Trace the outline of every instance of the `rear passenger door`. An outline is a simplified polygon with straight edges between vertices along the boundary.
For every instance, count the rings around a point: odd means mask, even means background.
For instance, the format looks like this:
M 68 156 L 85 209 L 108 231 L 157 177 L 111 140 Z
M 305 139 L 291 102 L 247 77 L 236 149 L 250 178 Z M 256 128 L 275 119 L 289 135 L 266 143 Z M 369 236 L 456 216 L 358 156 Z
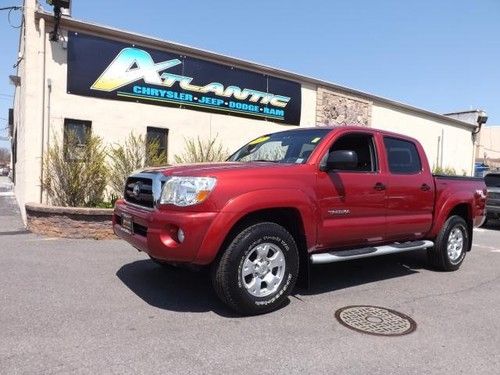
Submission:
M 421 238 L 430 230 L 432 223 L 435 190 L 434 181 L 425 156 L 413 141 L 406 139 L 389 136 L 384 136 L 383 140 L 388 171 L 387 180 L 386 202 L 387 228 L 387 240 L 403 241 Z

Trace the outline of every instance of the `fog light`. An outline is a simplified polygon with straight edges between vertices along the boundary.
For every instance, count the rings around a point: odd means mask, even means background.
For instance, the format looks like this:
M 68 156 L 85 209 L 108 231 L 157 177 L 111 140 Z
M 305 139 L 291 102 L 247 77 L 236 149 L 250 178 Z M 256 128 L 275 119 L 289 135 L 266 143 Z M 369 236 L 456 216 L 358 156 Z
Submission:
M 185 235 L 182 229 L 180 228 L 179 227 L 177 234 L 178 241 L 181 243 L 184 241 L 185 237 Z

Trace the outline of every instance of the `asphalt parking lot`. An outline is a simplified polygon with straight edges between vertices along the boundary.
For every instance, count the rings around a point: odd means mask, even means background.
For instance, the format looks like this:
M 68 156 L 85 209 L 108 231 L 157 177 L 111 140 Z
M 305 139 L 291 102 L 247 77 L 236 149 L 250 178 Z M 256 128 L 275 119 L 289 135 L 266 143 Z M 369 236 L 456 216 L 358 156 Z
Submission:
M 217 300 L 206 274 L 179 270 L 164 270 L 122 241 L 65 240 L 45 238 L 25 232 L 17 215 L 14 197 L 0 195 L 0 372 L 4 374 L 112 373 L 215 374 L 243 373 L 248 374 L 294 373 L 335 374 L 498 374 L 500 367 L 500 222 L 475 231 L 474 248 L 459 271 L 452 273 L 435 272 L 427 268 L 425 253 L 420 252 L 314 267 L 311 289 L 295 291 L 288 305 L 276 312 L 258 317 L 237 317 Z M 416 331 L 408 335 L 395 337 L 372 336 L 350 330 L 335 321 L 335 311 L 341 307 L 358 304 L 382 306 L 410 315 L 418 325 Z

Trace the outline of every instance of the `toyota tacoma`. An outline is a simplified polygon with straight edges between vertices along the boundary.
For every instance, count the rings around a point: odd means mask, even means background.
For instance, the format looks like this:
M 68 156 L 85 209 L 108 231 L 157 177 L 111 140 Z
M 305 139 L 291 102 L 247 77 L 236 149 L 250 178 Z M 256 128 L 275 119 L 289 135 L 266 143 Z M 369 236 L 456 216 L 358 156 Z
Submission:
M 231 308 L 243 314 L 259 314 L 274 310 L 284 304 L 299 278 L 307 280 L 310 264 L 330 263 L 388 254 L 426 249 L 430 263 L 434 268 L 445 271 L 457 271 L 472 245 L 473 227 L 484 221 L 486 188 L 483 179 L 432 175 L 423 147 L 415 139 L 394 133 L 368 128 L 347 126 L 302 128 L 265 135 L 253 140 L 235 152 L 227 162 L 183 165 L 143 170 L 128 177 L 123 198 L 116 202 L 113 218 L 113 227 L 116 234 L 160 264 L 171 265 L 210 266 L 213 285 L 219 298 Z

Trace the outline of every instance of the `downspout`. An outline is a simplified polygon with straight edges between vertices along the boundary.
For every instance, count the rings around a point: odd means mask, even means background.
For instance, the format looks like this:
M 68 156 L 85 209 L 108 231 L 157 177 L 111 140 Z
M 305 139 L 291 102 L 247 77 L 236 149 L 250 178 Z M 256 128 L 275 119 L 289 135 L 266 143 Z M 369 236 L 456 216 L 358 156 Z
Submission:
M 39 26 L 41 37 L 41 41 L 42 61 L 42 92 L 41 125 L 41 144 L 40 183 L 40 190 L 39 203 L 43 203 L 42 201 L 43 195 L 44 165 L 44 155 L 45 149 L 44 145 L 45 141 L 45 92 L 46 70 L 46 45 L 45 24 L 45 20 L 41 17 L 39 21 Z
M 436 169 L 441 167 L 440 164 L 440 159 L 441 147 L 440 149 L 441 141 L 441 136 L 438 136 L 437 141 L 437 147 L 436 164 Z
M 477 125 L 477 129 L 472 132 L 473 151 L 472 160 L 472 176 L 475 176 L 475 160 L 478 149 L 480 146 L 479 141 L 480 143 L 480 133 L 482 126 L 483 125 L 487 123 L 488 117 L 486 112 L 481 110 L 482 111 L 478 111 L 478 116 L 476 121 L 478 126 Z M 478 143 L 477 145 L 475 144 Z
M 48 91 L 47 96 L 47 124 L 46 150 L 50 150 L 50 139 L 51 135 L 50 131 L 51 119 L 51 99 L 52 85 L 52 81 L 49 77 L 49 79 L 47 79 L 47 87 Z M 45 203 L 48 204 L 48 197 L 46 193 L 45 196 Z M 42 177 L 43 175 L 43 168 L 42 170 Z
M 444 145 L 444 129 L 442 129 L 441 140 L 441 146 L 440 163 L 440 167 L 443 168 L 443 163 Z

